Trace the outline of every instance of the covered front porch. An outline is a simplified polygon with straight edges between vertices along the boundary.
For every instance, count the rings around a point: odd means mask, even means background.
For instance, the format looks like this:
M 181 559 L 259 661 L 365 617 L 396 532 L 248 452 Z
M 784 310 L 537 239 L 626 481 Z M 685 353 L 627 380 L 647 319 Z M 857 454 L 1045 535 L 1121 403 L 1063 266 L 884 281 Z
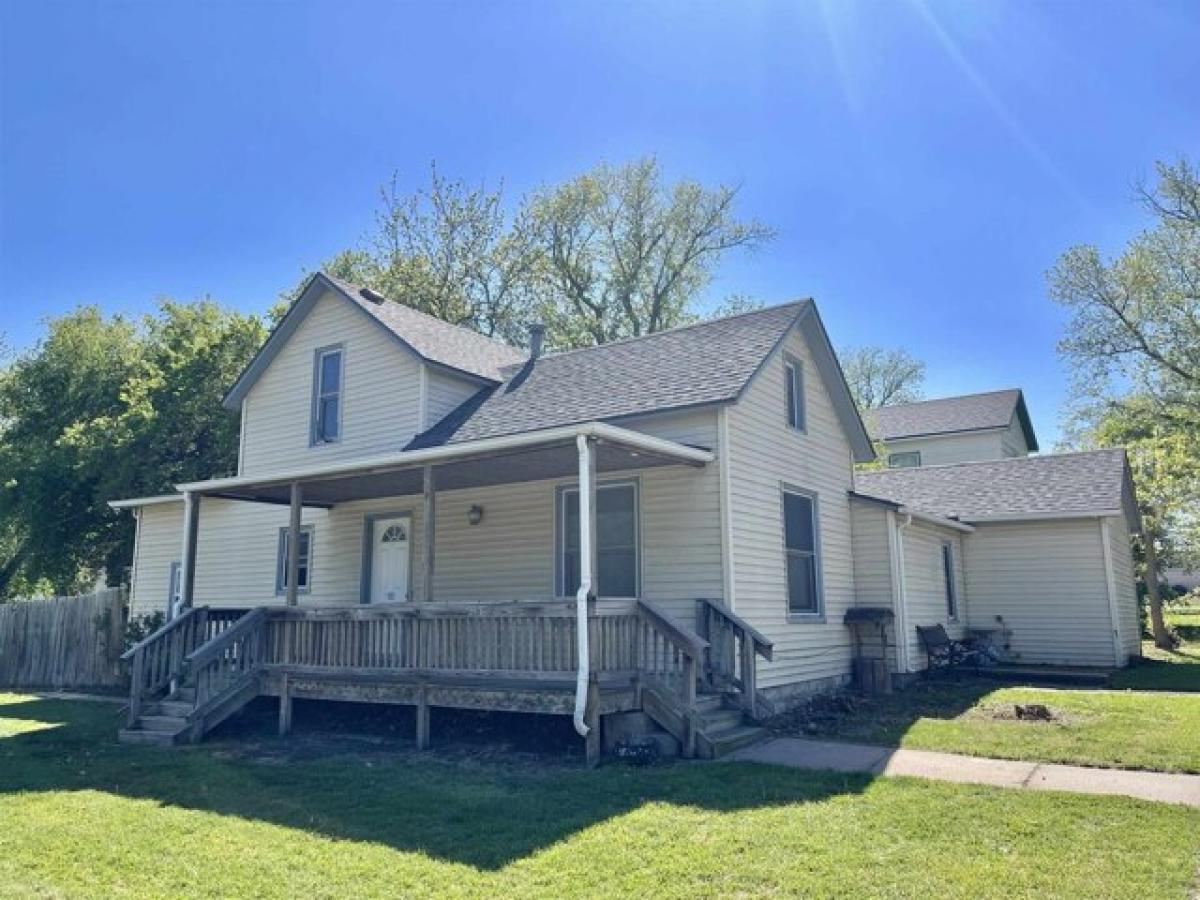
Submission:
M 412 704 L 417 709 L 417 745 L 429 746 L 429 710 L 432 706 L 572 715 L 592 763 L 600 756 L 601 717 L 628 711 L 643 711 L 679 740 L 683 754 L 714 755 L 705 724 L 743 724 L 757 715 L 756 656 L 770 656 L 770 642 L 724 608 L 721 601 L 692 597 L 659 601 L 644 596 L 641 552 L 635 553 L 633 576 L 610 536 L 606 544 L 598 534 L 599 495 L 614 479 L 701 471 L 715 462 L 711 451 L 642 432 L 595 423 L 268 476 L 230 478 L 183 485 L 183 536 L 177 602 L 169 623 L 128 654 L 134 670 L 128 735 L 158 713 L 183 720 L 175 740 L 194 740 L 257 694 L 278 695 L 281 732 L 287 733 L 293 698 Z M 196 602 L 200 524 L 209 501 L 288 506 L 287 524 L 281 536 L 278 603 L 245 604 L 244 612 Z M 482 559 L 463 553 L 461 533 L 489 515 L 487 504 L 467 506 L 467 500 L 507 485 L 552 486 L 553 509 L 535 508 L 531 515 L 554 517 L 553 586 L 530 598 L 491 589 Z M 306 511 L 357 510 L 364 502 L 361 552 L 354 560 L 324 558 L 342 576 L 315 601 L 311 537 L 305 559 Z M 406 522 L 418 525 L 412 561 L 387 598 L 387 579 L 376 577 L 368 551 L 390 518 L 369 504 L 380 498 L 420 498 Z M 439 577 L 439 535 L 456 569 L 469 569 L 470 579 Z M 450 496 L 458 531 L 439 525 L 440 500 Z M 603 583 L 622 587 L 621 596 L 607 596 Z M 464 598 L 463 583 L 485 586 Z M 510 553 L 519 556 L 528 550 L 516 539 Z M 619 516 L 605 522 L 609 532 L 624 522 Z M 641 515 L 629 524 L 640 534 Z

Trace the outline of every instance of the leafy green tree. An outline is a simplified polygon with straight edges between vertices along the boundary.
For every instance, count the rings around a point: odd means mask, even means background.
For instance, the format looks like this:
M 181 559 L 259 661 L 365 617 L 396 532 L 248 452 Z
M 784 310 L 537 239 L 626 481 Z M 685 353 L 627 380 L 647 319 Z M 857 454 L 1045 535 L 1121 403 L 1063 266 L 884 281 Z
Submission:
M 399 192 L 395 179 L 383 189 L 374 227 L 358 247 L 341 252 L 323 265 L 325 271 L 445 320 L 518 344 L 525 342 L 528 323 L 538 319 L 546 324 L 549 345 L 561 348 L 585 346 L 666 329 L 696 318 L 695 304 L 722 259 L 731 249 L 754 249 L 770 239 L 771 231 L 760 223 L 735 217 L 737 189 L 722 186 L 712 190 L 688 179 L 667 185 L 655 159 L 617 167 L 602 165 L 562 185 L 542 188 L 507 213 L 502 190 L 476 187 L 442 177 L 434 166 L 428 187 L 406 195 Z
M 864 411 L 922 399 L 922 388 L 927 366 L 902 349 L 888 349 L 876 346 L 842 347 L 839 357 L 846 379 L 860 411 Z
M 1077 418 L 1086 443 L 1102 446 L 1122 445 L 1128 447 L 1144 521 L 1143 566 L 1155 643 L 1168 649 L 1173 641 L 1163 621 L 1158 580 L 1159 557 L 1194 558 L 1200 494 L 1197 489 L 1197 468 L 1200 457 L 1200 180 L 1192 163 L 1184 159 L 1172 164 L 1159 163 L 1157 184 L 1140 190 L 1140 203 L 1152 221 L 1150 227 L 1132 239 L 1117 257 L 1106 261 L 1094 246 L 1077 246 L 1065 253 L 1049 274 L 1051 296 L 1071 313 L 1060 349 L 1076 375 Z
M 210 302 L 184 304 L 169 302 L 137 324 L 117 315 L 106 319 L 94 306 L 49 321 L 47 337 L 0 373 L 0 523 L 0 597 L 41 581 L 62 592 L 76 588 L 102 568 L 114 579 L 131 553 L 132 527 L 128 516 L 116 516 L 106 505 L 110 498 L 168 492 L 175 483 L 235 470 L 237 451 L 237 416 L 220 406 L 223 395 L 266 337 L 266 329 L 258 319 L 228 312 Z

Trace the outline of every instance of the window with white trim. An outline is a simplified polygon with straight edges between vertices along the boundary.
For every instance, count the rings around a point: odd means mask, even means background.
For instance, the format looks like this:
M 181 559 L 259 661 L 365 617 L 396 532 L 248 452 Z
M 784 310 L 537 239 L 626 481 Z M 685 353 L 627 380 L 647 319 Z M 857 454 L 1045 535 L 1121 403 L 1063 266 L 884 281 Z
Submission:
M 787 589 L 788 593 L 788 612 L 792 615 L 820 615 L 822 611 L 821 580 L 819 552 L 819 521 L 816 496 L 786 489 L 782 496 Z
M 597 596 L 629 598 L 638 597 L 639 583 L 638 489 L 635 482 L 599 484 L 596 491 Z M 580 550 L 580 509 L 578 488 L 562 488 L 559 495 L 559 580 L 560 596 L 572 596 L 579 588 L 583 563 Z
M 954 553 L 953 542 L 945 541 L 942 545 L 942 565 L 947 613 L 948 619 L 953 620 L 958 618 L 957 599 L 957 589 L 955 575 Z
M 317 349 L 314 370 L 311 434 L 311 444 L 333 443 L 340 439 L 341 421 L 343 369 L 343 352 L 341 347 Z
M 313 545 L 313 525 L 301 526 L 299 534 L 299 552 L 297 586 L 297 592 L 307 593 L 311 585 L 311 565 Z M 287 592 L 289 528 L 285 527 L 279 529 L 276 582 L 276 594 L 281 595 Z
M 806 411 L 803 370 L 800 361 L 790 357 L 784 357 L 784 367 L 785 395 L 787 424 L 791 428 L 802 432 L 806 430 Z
M 888 468 L 915 467 L 921 467 L 921 455 L 919 451 L 904 451 L 904 452 L 889 453 L 887 460 Z

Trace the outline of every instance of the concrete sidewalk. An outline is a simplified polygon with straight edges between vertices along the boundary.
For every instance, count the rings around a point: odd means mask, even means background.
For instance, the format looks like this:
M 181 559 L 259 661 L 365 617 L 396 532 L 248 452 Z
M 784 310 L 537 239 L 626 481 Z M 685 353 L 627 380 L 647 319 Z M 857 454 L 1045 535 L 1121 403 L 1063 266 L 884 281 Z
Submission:
M 789 738 L 777 738 L 733 753 L 731 759 L 812 769 L 891 776 L 906 776 L 953 782 L 1023 789 L 1117 795 L 1200 808 L 1200 775 L 1174 774 L 1003 760 L 937 752 Z

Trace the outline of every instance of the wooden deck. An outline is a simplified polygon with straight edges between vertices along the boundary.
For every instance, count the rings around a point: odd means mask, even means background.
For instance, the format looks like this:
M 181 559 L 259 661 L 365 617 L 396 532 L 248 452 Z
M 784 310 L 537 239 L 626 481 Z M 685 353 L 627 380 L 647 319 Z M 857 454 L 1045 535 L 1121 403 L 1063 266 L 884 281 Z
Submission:
M 417 746 L 429 746 L 429 708 L 440 707 L 559 714 L 574 713 L 578 670 L 577 614 L 574 601 L 410 604 L 326 608 L 263 607 L 245 611 L 189 610 L 127 653 L 132 672 L 129 728 L 122 732 L 123 739 L 160 742 L 195 741 L 258 694 L 280 697 L 280 732 L 289 729 L 294 698 L 407 704 L 417 708 Z M 680 626 L 645 600 L 596 600 L 588 607 L 587 749 L 590 762 L 598 756 L 601 716 L 643 709 L 680 740 L 684 755 L 694 755 L 703 718 L 698 714 L 697 693 L 704 690 L 736 697 L 745 716 L 756 717 L 756 656 L 770 657 L 770 642 L 714 601 L 697 600 L 697 631 Z M 147 720 L 171 740 L 153 740 Z

